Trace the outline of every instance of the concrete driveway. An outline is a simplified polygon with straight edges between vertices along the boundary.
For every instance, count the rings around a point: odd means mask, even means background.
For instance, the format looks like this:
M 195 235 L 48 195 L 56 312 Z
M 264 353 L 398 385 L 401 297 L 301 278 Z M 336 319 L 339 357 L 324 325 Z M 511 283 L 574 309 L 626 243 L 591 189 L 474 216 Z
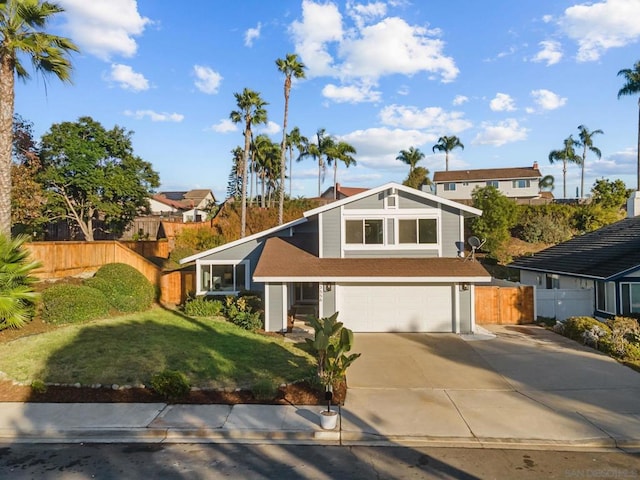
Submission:
M 601 354 L 558 335 L 535 326 L 496 326 L 490 329 L 493 335 L 462 336 L 451 334 L 356 334 L 354 351 L 363 353 L 351 368 L 348 375 L 349 393 L 343 410 L 342 429 L 344 442 L 369 442 L 453 444 L 484 446 L 508 443 L 531 446 L 547 446 L 640 447 L 640 374 Z

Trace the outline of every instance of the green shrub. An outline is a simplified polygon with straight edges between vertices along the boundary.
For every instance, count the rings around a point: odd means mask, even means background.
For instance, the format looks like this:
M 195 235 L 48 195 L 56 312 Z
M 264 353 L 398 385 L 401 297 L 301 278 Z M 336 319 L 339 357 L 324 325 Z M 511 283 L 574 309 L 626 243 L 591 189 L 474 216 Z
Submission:
M 252 388 L 252 392 L 255 399 L 262 402 L 271 401 L 275 399 L 278 392 L 278 385 L 271 379 L 264 378 L 255 382 Z
M 187 300 L 184 306 L 184 311 L 186 315 L 198 317 L 211 317 L 220 315 L 223 309 L 223 305 L 221 301 L 212 299 L 205 297 L 198 297 L 194 298 L 191 298 Z
M 254 312 L 251 307 L 247 299 L 249 297 L 239 297 L 227 296 L 225 302 L 225 315 L 230 322 L 246 330 L 253 331 L 258 330 L 263 328 L 263 323 L 260 312 Z
M 136 312 L 148 309 L 156 298 L 156 287 L 150 283 L 144 275 L 134 268 L 128 265 L 120 263 L 113 263 L 111 264 L 106 264 L 97 271 L 94 277 L 85 281 L 86 285 L 96 288 L 104 293 L 111 305 L 120 312 Z
M 166 399 L 170 401 L 178 400 L 189 394 L 190 390 L 190 384 L 186 376 L 181 372 L 170 370 L 165 370 L 153 375 L 150 382 L 152 389 L 161 395 Z
M 594 318 L 590 317 L 570 317 L 563 322 L 564 327 L 562 332 L 564 336 L 585 343 L 585 334 L 591 331 L 595 326 L 604 331 L 604 339 L 611 335 L 611 330 L 605 323 L 601 322 Z
M 255 312 L 260 312 L 264 310 L 262 296 L 261 292 L 253 291 L 246 290 L 239 293 L 238 298 L 243 298 L 247 304 L 250 309 Z
M 608 320 L 607 324 L 611 330 L 611 353 L 616 356 L 621 357 L 627 357 L 631 359 L 636 354 L 634 344 L 636 347 L 640 336 L 640 326 L 637 320 L 625 317 L 615 317 Z
M 42 394 L 46 392 L 47 390 L 47 385 L 42 380 L 36 379 L 37 380 L 33 380 L 31 384 L 31 388 L 34 393 Z
M 55 284 L 42 292 L 42 308 L 41 312 L 43 321 L 56 324 L 67 323 L 77 323 L 84 322 L 108 316 L 110 307 L 107 298 L 100 290 L 84 285 Z

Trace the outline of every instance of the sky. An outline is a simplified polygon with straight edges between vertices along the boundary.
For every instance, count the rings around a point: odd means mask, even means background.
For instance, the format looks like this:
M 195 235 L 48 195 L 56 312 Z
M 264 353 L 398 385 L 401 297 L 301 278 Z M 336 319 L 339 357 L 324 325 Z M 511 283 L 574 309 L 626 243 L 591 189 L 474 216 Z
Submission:
M 456 135 L 465 146 L 450 153 L 450 170 L 531 166 L 537 161 L 543 175 L 555 176 L 555 197 L 562 197 L 562 167 L 548 162 L 549 151 L 563 148 L 563 141 L 581 125 L 605 133 L 592 137 L 603 158 L 588 153 L 585 165 L 585 192 L 600 178 L 621 179 L 631 188 L 636 188 L 637 97 L 616 97 L 625 80 L 616 73 L 640 60 L 640 0 L 488 0 L 394 0 L 363 2 L 348 0 L 245 0 L 239 3 L 220 0 L 192 0 L 180 5 L 168 0 L 56 0 L 66 10 L 51 22 L 49 32 L 71 38 L 81 49 L 71 57 L 74 67 L 71 85 L 33 74 L 29 82 L 16 82 L 16 113 L 33 123 L 38 138 L 54 124 L 89 116 L 109 129 L 116 125 L 131 131 L 135 154 L 152 164 L 161 177 L 161 190 L 212 189 L 218 201 L 225 199 L 234 148 L 243 144 L 243 126 L 231 123 L 229 113 L 237 109 L 234 94 L 248 88 L 257 91 L 267 103 L 268 123 L 254 130 L 281 142 L 284 110 L 283 76 L 274 61 L 295 52 L 306 67 L 306 79 L 295 81 L 290 96 L 289 128 L 296 126 L 311 139 L 319 128 L 355 147 L 357 165 L 338 169 L 338 182 L 345 186 L 372 187 L 406 178 L 409 167 L 396 159 L 401 150 L 417 146 L 426 156 L 420 164 L 432 173 L 445 169 L 444 154 L 431 151 L 440 136 Z M 311 157 L 292 166 L 292 197 L 316 196 L 318 168 Z M 580 167 L 568 165 L 567 197 L 575 197 L 580 183 Z M 327 172 L 322 189 L 332 185 L 332 171 Z

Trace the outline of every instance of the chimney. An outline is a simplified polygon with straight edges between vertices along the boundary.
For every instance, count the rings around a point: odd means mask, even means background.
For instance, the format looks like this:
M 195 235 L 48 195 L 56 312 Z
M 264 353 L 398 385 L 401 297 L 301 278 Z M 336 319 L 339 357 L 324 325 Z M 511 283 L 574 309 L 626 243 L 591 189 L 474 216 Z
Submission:
M 633 191 L 631 195 L 627 201 L 627 217 L 630 218 L 640 215 L 640 191 Z
M 539 168 L 538 163 L 537 161 L 534 161 L 533 165 L 533 169 L 537 169 Z

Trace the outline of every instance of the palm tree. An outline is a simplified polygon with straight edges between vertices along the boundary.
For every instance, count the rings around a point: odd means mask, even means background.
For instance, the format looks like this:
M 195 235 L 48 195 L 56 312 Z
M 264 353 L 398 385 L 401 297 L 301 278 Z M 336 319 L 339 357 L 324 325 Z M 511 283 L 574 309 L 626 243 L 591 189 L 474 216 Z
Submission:
M 0 2 L 0 218 L 0 232 L 10 237 L 11 229 L 11 176 L 10 178 L 15 92 L 15 77 L 25 80 L 29 79 L 29 75 L 18 55 L 27 54 L 36 71 L 44 75 L 52 74 L 64 82 L 70 82 L 72 67 L 68 54 L 72 51 L 78 51 L 78 47 L 69 39 L 49 34 L 43 31 L 50 19 L 56 14 L 64 11 L 60 6 L 46 1 L 40 2 L 36 0 L 5 0 Z
M 235 123 L 239 123 L 244 122 L 244 138 L 245 142 L 243 156 L 241 207 L 241 238 L 244 238 L 246 233 L 246 208 L 247 192 L 246 187 L 247 183 L 248 161 L 251 143 L 252 133 L 251 129 L 252 125 L 256 125 L 267 122 L 267 112 L 265 108 L 268 103 L 263 100 L 258 92 L 245 88 L 242 93 L 234 93 L 238 110 L 230 112 L 230 119 Z
M 356 148 L 344 141 L 340 141 L 332 144 L 330 148 L 326 153 L 328 165 L 333 165 L 334 174 L 333 177 L 333 186 L 334 200 L 337 199 L 337 174 L 338 162 L 340 161 L 344 163 L 346 168 L 352 165 L 358 164 L 351 154 L 357 154 Z
M 38 296 L 33 290 L 32 284 L 37 280 L 30 274 L 40 266 L 39 262 L 29 261 L 29 251 L 22 246 L 28 240 L 28 236 L 18 236 L 12 240 L 7 236 L 0 234 L 0 330 L 8 328 L 21 328 L 30 318 L 33 310 L 31 306 Z
M 449 169 L 449 152 L 456 148 L 460 148 L 464 150 L 464 146 L 460 140 L 457 136 L 443 136 L 438 139 L 438 143 L 433 146 L 432 150 L 435 154 L 436 149 L 441 152 L 445 152 L 446 170 L 447 172 Z
M 417 148 L 412 146 L 407 150 L 401 150 L 395 160 L 401 161 L 410 166 L 409 176 L 416 167 L 417 163 L 425 157 L 424 153 Z
M 311 143 L 307 140 L 306 144 L 303 146 L 303 150 L 298 160 L 300 160 L 308 156 L 310 156 L 318 161 L 318 198 L 321 194 L 321 186 L 324 179 L 324 175 L 326 171 L 326 164 L 325 159 L 326 153 L 332 149 L 335 145 L 335 141 L 333 137 L 326 135 L 324 127 L 317 130 L 316 135 L 317 143 Z
M 579 147 L 583 147 L 583 152 L 581 158 L 581 178 L 580 197 L 584 199 L 584 174 L 587 150 L 591 151 L 600 159 L 602 155 L 600 149 L 594 146 L 593 143 L 592 137 L 597 134 L 604 134 L 602 130 L 598 129 L 590 132 L 588 128 L 583 125 L 579 125 L 578 128 L 580 141 L 575 145 Z
M 279 226 L 283 223 L 284 190 L 286 163 L 287 133 L 288 111 L 289 99 L 292 81 L 292 77 L 300 79 L 305 77 L 304 69 L 305 65 L 299 61 L 297 54 L 287 54 L 284 59 L 276 59 L 277 69 L 285 75 L 284 92 L 285 103 L 284 108 L 283 133 L 281 148 L 280 183 L 279 198 L 278 221 Z
M 292 194 L 292 172 L 293 150 L 295 148 L 299 151 L 299 157 L 303 150 L 303 146 L 308 143 L 308 139 L 302 135 L 298 127 L 294 127 L 287 136 L 287 149 L 289 153 L 289 198 Z
M 623 69 L 619 71 L 617 75 L 625 78 L 625 83 L 618 93 L 618 99 L 622 96 L 640 94 L 640 61 L 637 61 L 632 69 Z M 639 96 L 638 103 L 639 112 L 638 125 L 637 156 L 637 190 L 640 191 L 640 98 Z
M 554 187 L 554 183 L 555 179 L 552 175 L 546 175 L 540 179 L 538 185 L 540 191 L 553 191 Z
M 557 161 L 563 161 L 563 198 L 567 198 L 566 193 L 566 181 L 567 163 L 573 163 L 580 164 L 582 160 L 580 156 L 576 154 L 574 147 L 578 145 L 578 141 L 574 140 L 572 134 L 564 140 L 564 148 L 561 150 L 554 150 L 550 152 L 548 157 L 551 164 Z

